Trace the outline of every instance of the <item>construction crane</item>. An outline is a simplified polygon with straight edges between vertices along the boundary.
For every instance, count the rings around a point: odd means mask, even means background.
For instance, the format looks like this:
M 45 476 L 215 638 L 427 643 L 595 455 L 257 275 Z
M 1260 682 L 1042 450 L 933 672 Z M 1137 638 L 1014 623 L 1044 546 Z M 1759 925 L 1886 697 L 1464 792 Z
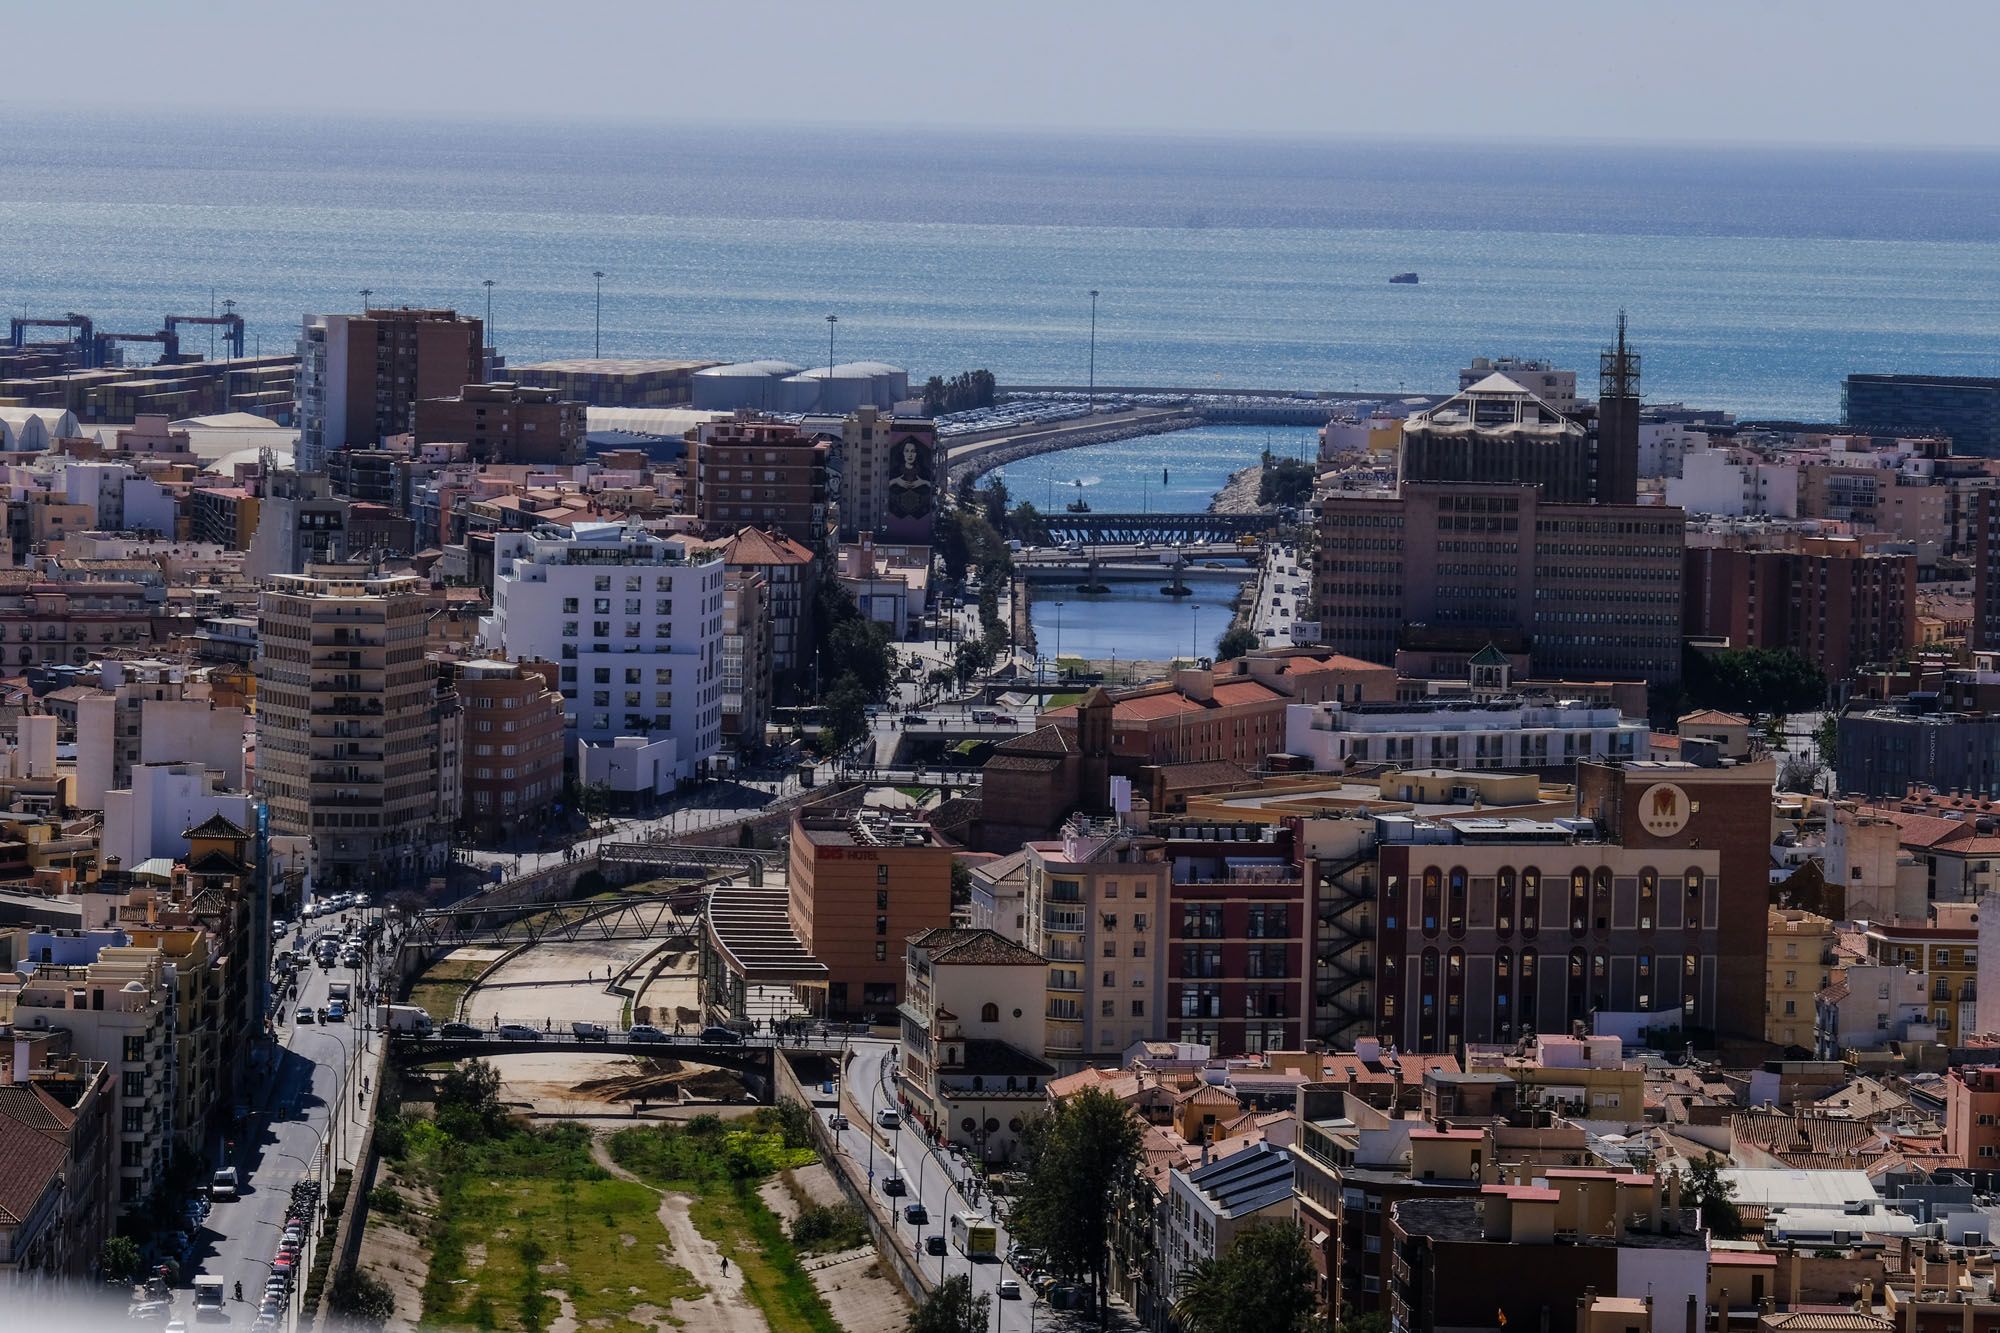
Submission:
M 221 315 L 197 316 L 170 314 L 165 317 L 164 331 L 170 334 L 176 334 L 179 326 L 185 324 L 219 326 L 223 331 L 223 341 L 231 356 L 241 360 L 245 355 L 245 319 L 234 312 Z
M 79 349 L 81 356 L 88 357 L 92 347 L 93 322 L 90 317 L 70 311 L 60 318 L 36 318 L 18 317 L 10 319 L 9 346 L 18 349 L 30 346 L 58 346 L 63 344 L 57 343 L 30 344 L 26 338 L 26 329 L 33 327 L 61 327 L 75 330 L 75 336 L 71 340 Z
M 113 344 L 121 342 L 151 342 L 160 344 L 162 348 L 160 360 L 165 363 L 175 363 L 179 357 L 179 336 L 169 328 L 151 333 L 133 333 L 103 332 L 95 334 L 91 341 L 92 356 L 88 364 L 93 367 L 112 365 Z

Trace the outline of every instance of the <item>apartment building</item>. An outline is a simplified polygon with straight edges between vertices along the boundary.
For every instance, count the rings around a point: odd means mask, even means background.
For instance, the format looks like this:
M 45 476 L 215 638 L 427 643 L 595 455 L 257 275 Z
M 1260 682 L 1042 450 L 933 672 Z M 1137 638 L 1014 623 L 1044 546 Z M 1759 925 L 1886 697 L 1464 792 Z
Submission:
M 726 536 L 747 526 L 764 529 L 814 549 L 822 547 L 836 510 L 828 481 L 829 442 L 802 434 L 796 425 L 763 418 L 748 410 L 698 426 L 687 436 L 688 511 L 697 516 L 703 532 L 710 537 Z
M 243 573 L 252 578 L 304 573 L 312 565 L 346 560 L 350 552 L 349 522 L 352 502 L 332 494 L 327 476 L 302 472 L 280 472 L 267 479 L 267 488 L 257 507 L 257 526 L 243 561 Z
M 1312 900 L 1290 827 L 1177 820 L 1155 822 L 1154 831 L 1165 838 L 1172 872 L 1168 887 L 1164 1006 L 1167 1012 L 1166 1036 L 1175 1041 L 1205 1045 L 1217 1056 L 1229 1057 L 1300 1048 L 1310 1032 L 1311 1010 L 1309 949 L 1313 931 Z
M 910 1114 L 934 1136 L 972 1152 L 985 1164 L 1007 1163 L 1015 1158 L 1026 1124 L 1042 1113 L 1055 1067 L 1040 1057 L 1048 966 L 1043 958 L 989 930 L 941 927 L 919 933 L 907 942 L 901 1043 L 902 1087 L 909 1100 Z
M 1929 921 L 1915 923 L 1872 923 L 1862 938 L 1868 961 L 1877 965 L 1896 966 L 1916 972 L 1925 979 L 1931 1024 L 1936 1028 L 1940 1041 L 1957 1044 L 1978 1031 L 1977 1014 L 1979 933 L 1974 905 L 1934 906 Z
M 237 791 L 244 788 L 246 711 L 240 707 L 218 707 L 210 697 L 189 697 L 186 667 L 156 659 L 125 661 L 107 658 L 99 667 L 99 689 L 77 701 L 76 736 L 76 804 L 83 809 L 102 810 L 109 791 L 131 789 L 136 765 L 185 761 L 215 772 L 217 784 Z
M 492 832 L 533 827 L 549 815 L 563 794 L 564 770 L 565 701 L 556 686 L 557 666 L 549 662 L 507 662 L 483 658 L 459 664 L 454 674 L 464 731 L 459 769 L 463 802 L 459 816 L 470 825 Z
M 411 432 L 417 402 L 456 395 L 462 387 L 484 381 L 484 323 L 449 309 L 370 308 L 359 315 L 306 316 L 300 333 L 297 390 L 300 437 L 296 453 L 299 472 L 323 472 L 327 454 L 348 447 L 375 448 L 384 437 Z
M 514 382 L 467 383 L 452 396 L 420 398 L 414 408 L 414 434 L 417 443 L 448 442 L 468 444 L 470 458 L 479 463 L 534 463 L 571 465 L 583 462 L 586 446 L 586 403 L 562 397 L 557 389 L 529 387 Z
M 1842 388 L 1843 421 L 1850 425 L 1888 433 L 1919 431 L 1947 436 L 1955 453 L 1984 457 L 2000 457 L 2000 379 L 1902 373 L 1848 374 Z
M 231 551 L 244 551 L 249 548 L 258 525 L 259 498 L 242 486 L 204 486 L 191 489 L 188 496 L 190 535 L 195 542 L 216 545 Z
M 106 1066 L 111 1094 L 110 1122 L 117 1135 L 116 1202 L 121 1209 L 144 1205 L 162 1184 L 175 1141 L 178 1069 L 174 1055 L 178 1038 L 177 998 L 168 960 L 156 949 L 112 945 L 100 950 L 95 961 L 79 964 L 40 964 L 18 981 L 0 984 L 0 996 L 11 990 L 17 1029 L 29 1032 L 62 1031 L 76 1055 Z
M 770 666 L 777 683 L 795 693 L 813 659 L 814 620 L 818 567 L 811 551 L 797 541 L 747 526 L 736 532 L 723 546 L 723 556 L 729 572 L 763 577 L 770 624 Z
M 855 541 L 870 536 L 882 543 L 930 543 L 936 512 L 935 467 L 937 448 L 935 424 L 929 418 L 892 416 L 873 406 L 861 406 L 839 422 L 842 489 L 840 500 L 840 529 L 844 540 Z
M 1344 772 L 1353 767 L 1385 765 L 1403 769 L 1532 772 L 1558 778 L 1569 774 L 1578 759 L 1627 759 L 1647 757 L 1651 733 L 1646 719 L 1626 717 L 1616 707 L 1588 700 L 1501 698 L 1375 703 L 1290 704 L 1286 709 L 1285 752 L 1309 760 L 1316 771 Z
M 1135 1042 L 1157 1039 L 1167 1032 L 1166 983 L 1168 888 L 1172 871 L 1163 839 L 1130 829 L 1118 818 L 1075 816 L 1065 824 L 1058 839 L 1024 845 L 1026 947 L 1047 962 L 1046 1028 L 1040 1046 L 1055 1063 L 1069 1070 L 1088 1060 L 1111 1057 Z
M 721 551 L 692 538 L 658 535 L 632 525 L 580 522 L 561 530 L 494 534 L 494 610 L 480 621 L 479 642 L 500 659 L 556 661 L 569 726 L 578 742 L 601 745 L 625 736 L 672 742 L 668 765 L 675 780 L 691 777 L 720 749 L 721 734 L 724 567 Z
M 457 778 L 441 774 L 440 703 L 435 672 L 424 659 L 426 627 L 435 605 L 427 583 L 413 575 L 339 576 L 280 575 L 259 597 L 257 790 L 269 805 L 272 832 L 313 839 L 317 883 L 323 891 L 401 885 L 441 864 L 452 809 L 444 805 L 443 788 L 456 789 Z
M 1771 908 L 1768 913 L 1766 984 L 1765 1040 L 1780 1046 L 1813 1049 L 1817 995 L 1830 984 L 1833 947 L 1836 937 L 1832 920 L 1803 910 Z
M 1688 636 L 1721 639 L 1732 648 L 1792 649 L 1821 669 L 1831 683 L 1841 682 L 1863 667 L 1900 662 L 1917 640 L 1917 558 L 1913 554 L 1883 552 L 1852 536 L 1797 538 L 1777 549 L 1724 545 L 1690 545 L 1685 554 L 1682 609 L 1684 631 Z
M 769 720 L 773 682 L 771 609 L 768 601 L 769 586 L 762 572 L 754 570 L 725 570 L 721 654 L 721 735 L 739 754 L 755 756 L 763 750 Z
M 828 1019 L 887 1014 L 903 1002 L 907 973 L 902 942 L 924 931 L 951 924 L 951 871 L 956 846 L 920 822 L 862 809 L 848 814 L 799 813 L 792 818 L 789 841 L 789 920 L 799 942 L 828 970 L 825 980 L 800 986 L 813 1012 Z
M 107 1113 L 110 1096 L 105 1068 L 72 1056 L 52 1065 L 9 1070 L 9 1081 L 0 1083 L 0 1158 L 9 1164 L 0 1202 L 0 1292 L 10 1299 L 53 1295 L 59 1283 L 94 1275 L 102 1246 L 115 1225 L 105 1160 L 115 1132 Z M 15 1048 L 17 1057 L 26 1053 L 25 1043 Z
M 2000 1070 L 1993 1067 L 1953 1067 L 1945 1071 L 1944 1082 L 1946 1153 L 1953 1165 L 1968 1169 L 1989 1170 L 2000 1168 Z
M 142 583 L 121 579 L 89 578 L 64 582 L 29 569 L 0 571 L 0 662 L 16 673 L 31 667 L 84 664 L 111 654 L 143 651 L 154 642 L 154 608 Z

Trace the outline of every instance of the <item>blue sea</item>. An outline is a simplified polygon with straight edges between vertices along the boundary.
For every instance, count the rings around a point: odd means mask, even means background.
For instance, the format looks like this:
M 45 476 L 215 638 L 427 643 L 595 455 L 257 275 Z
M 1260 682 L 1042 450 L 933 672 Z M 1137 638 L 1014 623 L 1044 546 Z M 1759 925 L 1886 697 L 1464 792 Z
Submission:
M 1438 391 L 1471 355 L 1540 355 L 1587 373 L 1621 306 L 1629 311 L 1648 398 L 1719 405 L 1746 415 L 1833 419 L 1842 375 L 1862 369 L 1992 374 L 2000 301 L 2000 155 L 1958 153 L 971 135 L 860 130 L 415 123 L 236 116 L 181 119 L 13 114 L 0 141 L 0 309 L 44 315 L 79 310 L 132 332 L 233 297 L 264 350 L 290 345 L 301 314 L 375 303 L 447 304 L 482 312 L 490 277 L 498 346 L 514 362 L 592 352 L 595 268 L 605 270 L 601 335 L 606 356 L 825 359 L 828 313 L 838 314 L 836 356 L 896 361 L 920 375 L 987 366 L 1004 382 L 1081 382 L 1087 373 L 1089 288 L 1099 289 L 1098 383 Z M 1390 273 L 1414 269 L 1420 286 L 1388 286 Z

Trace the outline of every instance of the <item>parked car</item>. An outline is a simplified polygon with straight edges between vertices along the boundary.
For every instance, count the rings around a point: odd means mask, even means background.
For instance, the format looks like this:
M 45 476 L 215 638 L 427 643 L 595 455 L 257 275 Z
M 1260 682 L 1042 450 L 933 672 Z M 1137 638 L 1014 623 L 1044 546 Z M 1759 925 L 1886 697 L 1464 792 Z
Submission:
M 733 1029 L 716 1025 L 712 1025 L 702 1029 L 699 1035 L 699 1040 L 705 1043 L 716 1044 L 742 1044 L 743 1035 Z
M 501 1040 L 537 1042 L 541 1040 L 542 1032 L 528 1025 L 517 1023 L 502 1023 L 497 1030 L 497 1035 Z
M 882 1190 L 885 1196 L 892 1197 L 900 1197 L 906 1193 L 906 1183 L 900 1175 L 891 1174 L 882 1180 Z
M 632 1025 L 627 1031 L 627 1039 L 636 1042 L 664 1042 L 669 1040 L 668 1034 L 655 1025 L 642 1023 Z
M 460 1022 L 446 1022 L 440 1030 L 442 1037 L 448 1039 L 479 1039 L 485 1036 L 484 1030 L 477 1026 Z
M 914 1226 L 928 1225 L 928 1214 L 926 1206 L 921 1203 L 912 1203 L 904 1207 L 904 1216 L 907 1223 Z

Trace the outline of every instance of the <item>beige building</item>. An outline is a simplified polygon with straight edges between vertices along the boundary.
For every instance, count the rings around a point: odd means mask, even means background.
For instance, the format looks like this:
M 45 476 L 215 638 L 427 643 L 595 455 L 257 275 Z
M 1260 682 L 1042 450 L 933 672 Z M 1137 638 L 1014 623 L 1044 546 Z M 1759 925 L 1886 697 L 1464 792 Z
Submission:
M 326 889 L 402 884 L 440 864 L 457 780 L 442 778 L 436 674 L 424 658 L 424 639 L 432 601 L 424 581 L 410 575 L 278 576 L 259 600 L 257 789 L 269 801 L 272 833 L 314 838 L 316 883 Z
M 77 701 L 77 804 L 84 809 L 103 810 L 108 792 L 132 788 L 135 765 L 191 761 L 216 774 L 216 785 L 234 790 L 243 789 L 245 710 L 238 706 L 218 707 L 199 686 L 190 694 L 185 666 L 158 660 L 126 661 L 108 660 L 101 665 L 100 690 Z
M 1768 914 L 1765 1040 L 1783 1046 L 1813 1050 L 1816 1015 L 1816 997 L 1829 983 L 1835 932 L 1833 921 L 1811 912 L 1772 908 Z
M 913 936 L 907 944 L 905 998 L 902 1008 L 902 1085 L 910 1097 L 911 1114 L 930 1130 L 994 1163 L 1012 1160 L 1025 1124 L 1042 1110 L 1055 1068 L 1040 1058 L 1047 971 L 1042 957 L 988 930 L 941 926 Z
M 768 597 L 769 585 L 763 573 L 753 569 L 728 569 L 724 579 L 721 665 L 721 735 L 740 754 L 755 754 L 763 749 L 770 708 L 773 680 L 771 611 Z
M 108 1066 L 113 1103 L 111 1116 L 116 1135 L 116 1201 L 122 1208 L 141 1204 L 162 1184 L 176 1131 L 177 1083 L 175 993 L 168 960 L 156 949 L 114 945 L 103 949 L 94 963 L 73 965 L 44 964 L 22 979 L 0 986 L 0 1007 L 17 1028 L 31 1032 L 65 1030 L 76 1055 Z
M 1071 1070 L 1090 1058 L 1114 1057 L 1133 1042 L 1158 1039 L 1166 1034 L 1164 917 L 1172 868 L 1162 839 L 1135 832 L 1115 820 L 1078 817 L 1066 824 L 1060 839 L 1026 845 L 1026 946 L 1047 961 L 1046 1026 L 1042 1049 L 1050 1060 Z

